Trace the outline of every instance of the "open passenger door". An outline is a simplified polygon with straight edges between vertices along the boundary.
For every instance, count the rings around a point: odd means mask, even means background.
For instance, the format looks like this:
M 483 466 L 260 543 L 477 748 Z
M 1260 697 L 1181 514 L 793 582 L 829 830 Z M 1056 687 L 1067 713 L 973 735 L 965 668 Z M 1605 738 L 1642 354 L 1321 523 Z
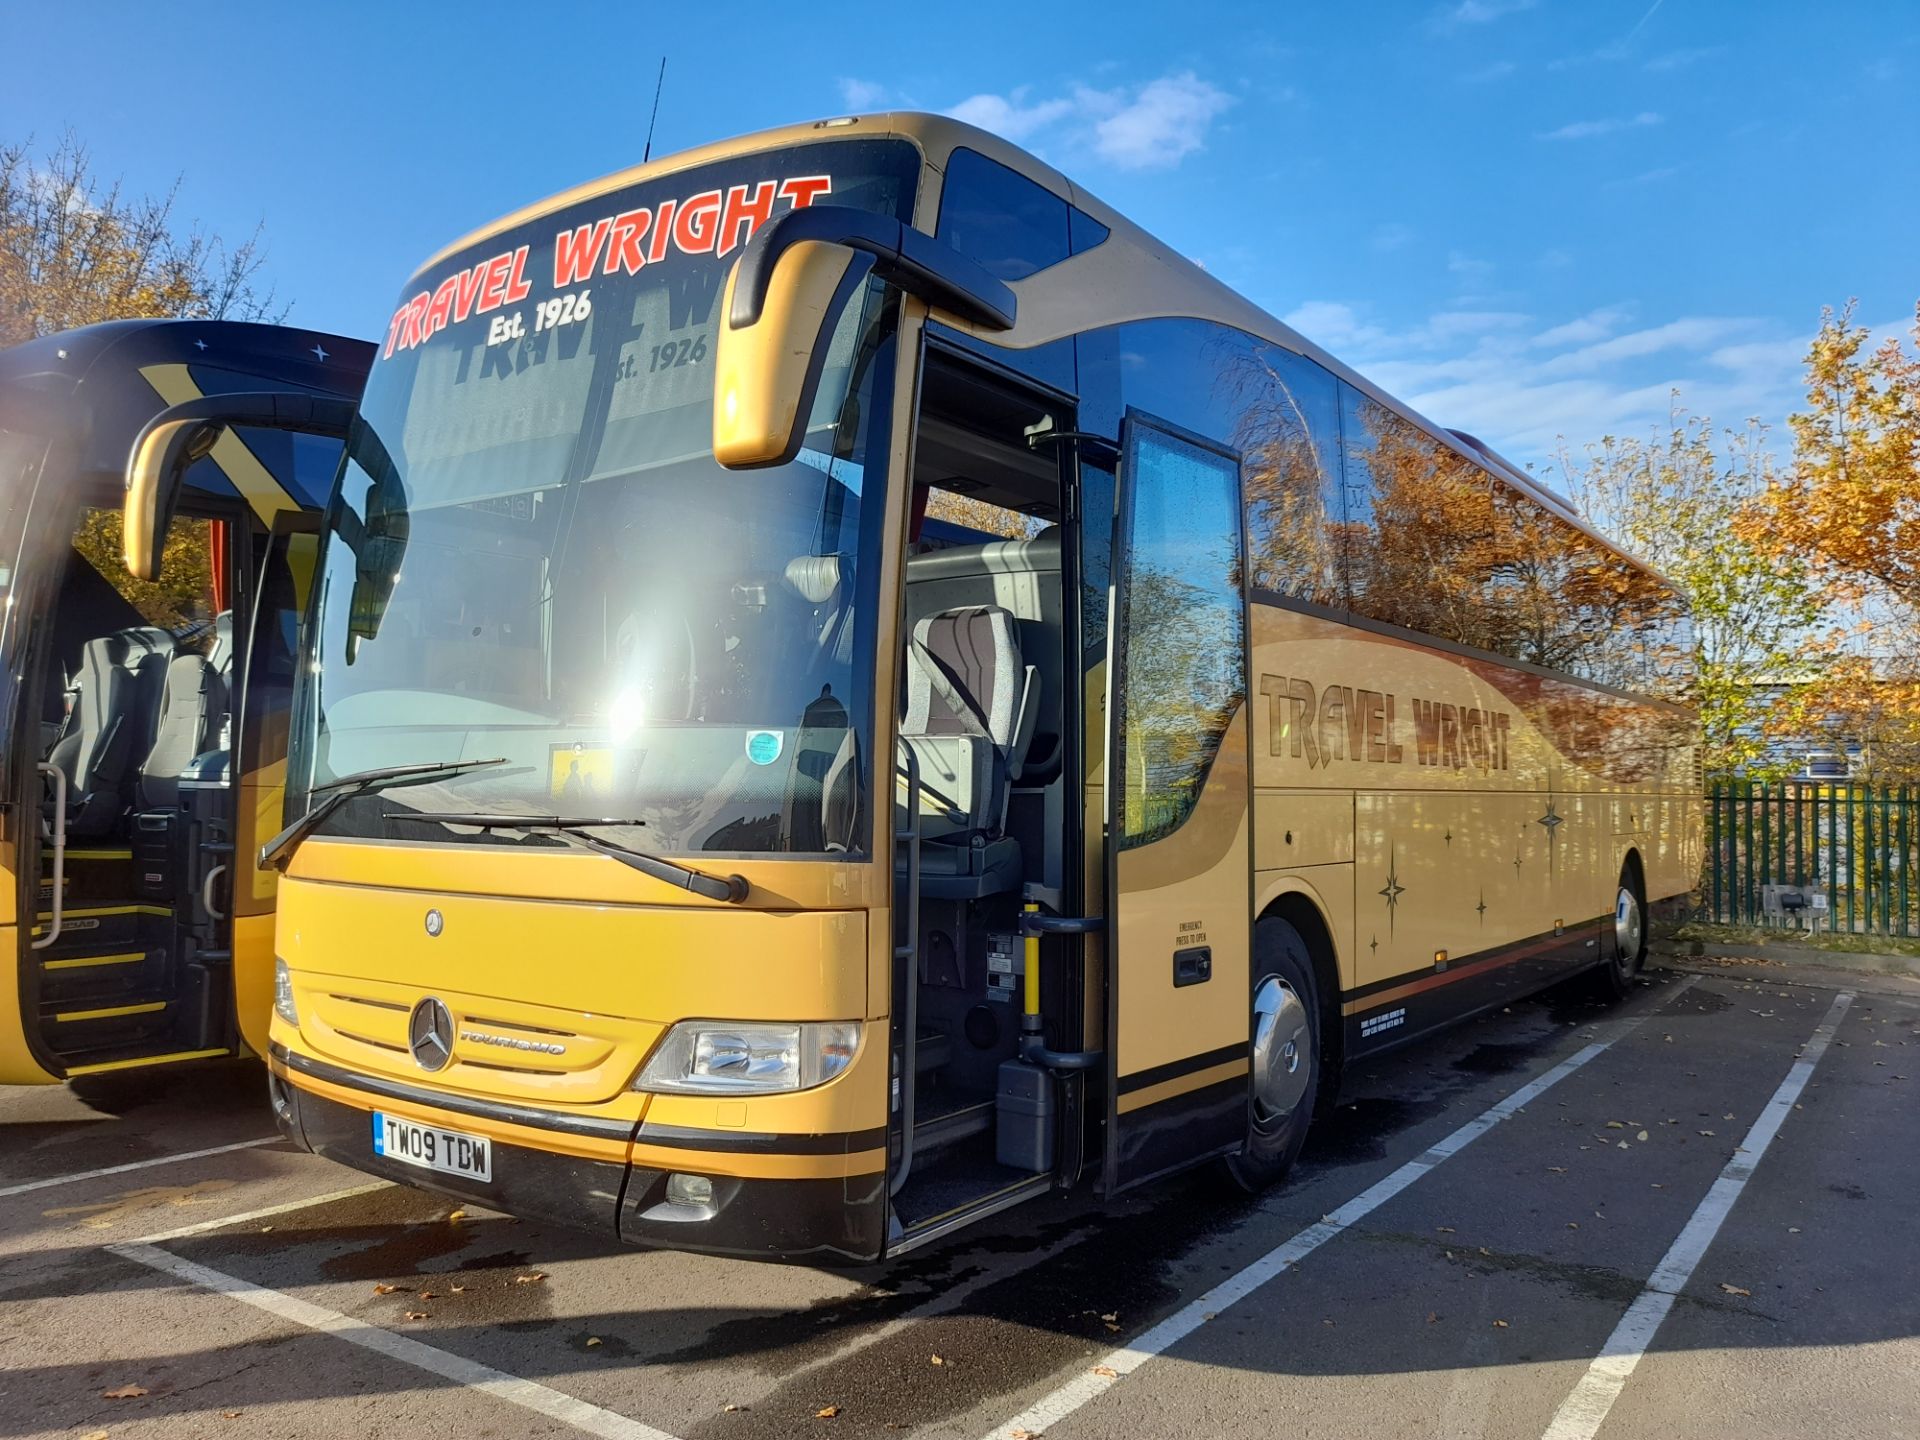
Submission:
M 1110 1194 L 1241 1145 L 1246 1132 L 1250 1021 L 1250 789 L 1243 522 L 1239 457 L 1218 445 L 1133 411 L 1123 427 L 1114 554 L 1107 698 L 1107 1134 L 1103 1188 Z

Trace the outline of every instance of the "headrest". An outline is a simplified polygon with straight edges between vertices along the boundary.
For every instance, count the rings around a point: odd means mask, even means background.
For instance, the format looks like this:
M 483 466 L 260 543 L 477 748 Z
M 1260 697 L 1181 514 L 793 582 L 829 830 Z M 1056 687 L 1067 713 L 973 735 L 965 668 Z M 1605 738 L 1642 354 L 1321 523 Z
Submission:
M 839 589 L 841 581 L 841 557 L 837 554 L 801 556 L 789 562 L 784 572 L 787 583 L 810 604 L 821 605 L 829 601 Z

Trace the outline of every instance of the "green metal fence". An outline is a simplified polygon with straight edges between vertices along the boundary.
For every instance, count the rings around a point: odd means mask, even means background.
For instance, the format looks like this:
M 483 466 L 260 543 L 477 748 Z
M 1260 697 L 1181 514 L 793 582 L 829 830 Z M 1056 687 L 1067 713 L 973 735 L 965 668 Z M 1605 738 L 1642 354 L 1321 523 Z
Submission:
M 1702 919 L 1783 929 L 1912 937 L 1920 934 L 1920 886 L 1911 877 L 1920 840 L 1920 789 L 1788 780 L 1784 782 L 1725 782 L 1710 788 L 1707 797 L 1707 856 L 1702 888 Z

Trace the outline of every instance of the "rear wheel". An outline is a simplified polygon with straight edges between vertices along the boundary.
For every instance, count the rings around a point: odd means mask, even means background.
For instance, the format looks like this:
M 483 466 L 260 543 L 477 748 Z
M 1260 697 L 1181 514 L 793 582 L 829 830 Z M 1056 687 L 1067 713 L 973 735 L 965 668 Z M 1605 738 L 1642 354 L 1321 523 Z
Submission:
M 1308 945 L 1295 926 L 1277 916 L 1260 919 L 1254 930 L 1251 1018 L 1252 1065 L 1246 1141 L 1241 1153 L 1228 1158 L 1227 1168 L 1235 1182 L 1248 1191 L 1259 1191 L 1277 1182 L 1288 1172 L 1303 1146 L 1320 1091 L 1323 1048 L 1315 973 Z
M 1648 917 L 1643 883 L 1635 866 L 1630 861 L 1622 868 L 1615 903 L 1613 933 L 1614 944 L 1612 959 L 1596 973 L 1596 982 L 1603 995 L 1616 999 L 1625 997 L 1642 968 L 1647 951 Z

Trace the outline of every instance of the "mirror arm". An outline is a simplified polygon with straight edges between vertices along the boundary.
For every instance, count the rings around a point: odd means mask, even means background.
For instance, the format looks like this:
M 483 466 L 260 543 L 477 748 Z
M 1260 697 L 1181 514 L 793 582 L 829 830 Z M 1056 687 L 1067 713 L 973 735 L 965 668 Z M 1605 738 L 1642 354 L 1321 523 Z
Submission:
M 874 273 L 930 304 L 986 329 L 1002 331 L 1014 328 L 1018 304 L 1013 290 L 970 257 L 900 221 L 847 206 L 815 205 L 782 213 L 759 227 L 740 256 L 728 321 L 732 329 L 747 329 L 759 321 L 780 255 L 800 241 L 818 241 L 839 244 L 874 256 Z

